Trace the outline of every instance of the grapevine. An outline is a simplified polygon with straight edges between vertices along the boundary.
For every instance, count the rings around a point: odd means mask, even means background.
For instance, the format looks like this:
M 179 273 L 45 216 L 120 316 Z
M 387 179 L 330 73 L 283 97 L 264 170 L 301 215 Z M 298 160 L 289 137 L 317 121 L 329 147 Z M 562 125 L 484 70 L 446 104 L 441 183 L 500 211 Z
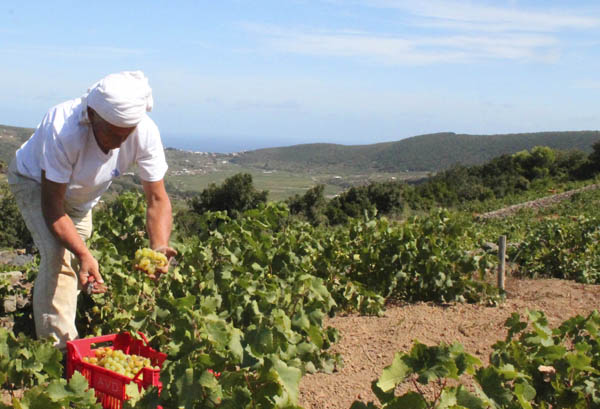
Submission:
M 222 212 L 208 212 L 199 219 L 200 228 L 195 235 L 172 243 L 178 252 L 177 265 L 171 266 L 168 280 L 148 280 L 149 270 L 142 268 L 145 250 L 149 256 L 148 241 L 136 233 L 143 228 L 143 197 L 125 193 L 119 197 L 116 205 L 95 214 L 97 228 L 90 241 L 90 247 L 102 268 L 103 277 L 112 290 L 110 294 L 81 295 L 78 322 L 81 336 L 108 334 L 122 331 L 145 332 L 153 348 L 167 354 L 168 358 L 160 369 L 162 392 L 153 396 L 164 407 L 224 407 L 257 408 L 298 407 L 299 381 L 306 372 L 332 372 L 342 364 L 341 358 L 329 350 L 338 338 L 337 330 L 324 326 L 324 318 L 341 310 L 353 310 L 373 314 L 381 313 L 386 296 L 410 301 L 479 301 L 494 293 L 478 276 L 489 265 L 486 257 L 477 251 L 478 241 L 471 222 L 448 211 L 440 211 L 398 222 L 382 218 L 357 219 L 334 229 L 314 226 L 291 217 L 285 205 L 271 204 L 246 212 L 235 219 Z M 35 376 L 23 380 L 25 388 L 46 386 L 49 379 Z M 452 393 L 468 399 L 464 390 L 449 391 L 436 395 L 440 403 Z M 459 363 L 470 357 L 451 347 Z M 148 267 L 155 263 L 150 255 Z

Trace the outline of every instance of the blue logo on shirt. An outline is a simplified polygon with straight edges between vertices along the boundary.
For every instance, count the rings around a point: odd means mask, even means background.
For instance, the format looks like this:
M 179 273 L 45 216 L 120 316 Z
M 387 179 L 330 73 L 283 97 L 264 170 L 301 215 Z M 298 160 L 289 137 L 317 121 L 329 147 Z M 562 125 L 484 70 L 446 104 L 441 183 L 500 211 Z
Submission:
M 120 171 L 116 168 L 112 170 L 111 174 L 113 178 L 115 178 L 119 176 L 120 175 Z

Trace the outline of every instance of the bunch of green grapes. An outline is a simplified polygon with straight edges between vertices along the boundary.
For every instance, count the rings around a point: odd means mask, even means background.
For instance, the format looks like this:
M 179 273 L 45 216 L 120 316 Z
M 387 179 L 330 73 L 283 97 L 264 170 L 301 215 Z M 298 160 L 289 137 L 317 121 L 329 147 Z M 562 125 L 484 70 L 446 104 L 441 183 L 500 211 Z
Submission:
M 141 249 L 138 249 L 135 254 L 135 258 L 136 268 L 144 271 L 150 275 L 154 275 L 157 268 L 162 268 L 167 266 L 168 260 L 166 256 L 162 253 L 153 250 L 149 248 L 145 248 Z
M 130 355 L 125 353 L 121 350 L 114 350 L 107 347 L 95 349 L 93 357 L 83 357 L 84 362 L 100 366 L 127 377 L 132 378 L 141 370 L 144 368 L 159 370 L 160 368 L 158 365 L 153 367 L 149 358 L 133 354 Z

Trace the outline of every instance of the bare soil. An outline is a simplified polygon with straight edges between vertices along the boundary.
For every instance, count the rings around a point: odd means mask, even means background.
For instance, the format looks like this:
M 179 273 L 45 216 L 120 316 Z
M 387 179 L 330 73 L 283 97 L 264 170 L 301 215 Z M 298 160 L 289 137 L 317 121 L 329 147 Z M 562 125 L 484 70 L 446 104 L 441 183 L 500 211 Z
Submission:
M 339 329 L 341 339 L 332 349 L 342 355 L 345 365 L 332 374 L 317 373 L 304 376 L 300 386 L 300 405 L 307 409 L 348 409 L 355 400 L 379 402 L 371 391 L 371 382 L 380 376 L 383 368 L 391 364 L 395 351 L 409 352 L 414 340 L 430 345 L 458 342 L 462 344 L 467 352 L 478 357 L 485 365 L 496 341 L 504 339 L 507 332 L 503 324 L 514 311 L 523 316 L 527 309 L 544 311 L 552 328 L 575 315 L 586 315 L 593 310 L 600 308 L 600 285 L 585 285 L 557 279 L 519 279 L 508 277 L 506 282 L 507 296 L 505 301 L 496 307 L 473 304 L 459 304 L 437 305 L 429 303 L 421 303 L 388 307 L 383 317 L 375 317 L 352 315 L 338 316 L 328 320 L 325 324 Z

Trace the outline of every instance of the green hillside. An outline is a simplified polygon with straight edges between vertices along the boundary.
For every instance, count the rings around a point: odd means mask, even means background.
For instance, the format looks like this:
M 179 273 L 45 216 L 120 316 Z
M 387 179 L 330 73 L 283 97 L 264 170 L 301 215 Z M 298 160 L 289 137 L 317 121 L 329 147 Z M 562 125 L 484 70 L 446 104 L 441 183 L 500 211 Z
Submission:
M 30 137 L 34 130 L 35 129 L 0 125 L 0 160 L 7 164 L 9 163 L 13 156 L 15 151 Z
M 366 173 L 373 172 L 436 171 L 448 168 L 457 163 L 468 165 L 480 164 L 503 154 L 510 154 L 523 150 L 528 150 L 535 146 L 546 146 L 556 149 L 565 150 L 576 149 L 591 153 L 593 143 L 600 140 L 600 131 L 573 131 L 571 132 L 549 132 L 493 135 L 475 135 L 448 133 L 427 134 L 413 137 L 394 142 L 351 146 L 332 144 L 306 144 L 287 147 L 263 149 L 245 152 L 234 158 L 232 162 L 242 165 L 268 169 L 276 169 L 294 171 L 350 171 Z
M 171 171 L 177 172 L 183 169 L 204 171 L 208 168 L 213 168 L 222 161 L 248 168 L 257 168 L 263 170 L 278 170 L 296 172 L 330 174 L 341 172 L 367 174 L 379 173 L 418 172 L 434 172 L 446 169 L 455 164 L 472 165 L 481 164 L 503 154 L 509 154 L 524 150 L 529 150 L 535 146 L 545 146 L 562 150 L 577 149 L 588 153 L 592 151 L 592 145 L 600 139 L 600 131 L 571 131 L 489 135 L 475 135 L 448 133 L 439 133 L 416 136 L 398 141 L 366 145 L 307 144 L 276 148 L 261 149 L 232 155 L 210 154 L 204 156 L 172 149 L 167 151 Z M 32 133 L 33 129 L 0 125 L 0 160 L 8 163 L 15 151 Z

